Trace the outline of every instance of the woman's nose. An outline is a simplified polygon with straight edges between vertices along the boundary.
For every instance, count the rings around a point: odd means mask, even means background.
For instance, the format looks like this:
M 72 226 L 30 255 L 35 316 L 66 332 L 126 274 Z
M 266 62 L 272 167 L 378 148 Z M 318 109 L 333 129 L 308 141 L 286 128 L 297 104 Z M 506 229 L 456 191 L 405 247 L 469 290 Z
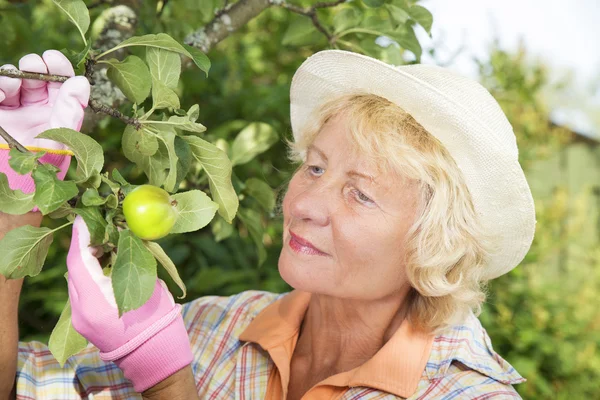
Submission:
M 324 185 L 319 185 L 314 183 L 306 187 L 300 188 L 292 193 L 288 191 L 288 195 L 292 195 L 290 202 L 290 214 L 295 219 L 307 221 L 311 221 L 317 225 L 324 226 L 328 224 L 329 220 L 330 201 L 331 199 L 327 189 Z

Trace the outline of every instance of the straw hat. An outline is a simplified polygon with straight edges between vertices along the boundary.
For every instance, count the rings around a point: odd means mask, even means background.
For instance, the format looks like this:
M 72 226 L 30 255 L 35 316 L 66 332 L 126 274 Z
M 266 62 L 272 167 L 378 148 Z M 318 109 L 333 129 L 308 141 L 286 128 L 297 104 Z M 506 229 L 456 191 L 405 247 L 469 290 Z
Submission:
M 486 278 L 493 279 L 508 272 L 521 262 L 531 246 L 536 225 L 534 204 L 530 189 L 518 160 L 518 149 L 512 127 L 498 104 L 488 91 L 478 83 L 442 67 L 421 64 L 400 66 L 396 67 L 367 56 L 342 50 L 324 50 L 311 55 L 297 70 L 291 83 L 291 123 L 295 141 L 304 131 L 304 125 L 325 102 L 341 95 L 358 92 L 374 94 L 393 102 L 409 113 L 429 132 L 443 143 L 462 172 L 476 208 L 485 229 L 498 239 L 499 250 L 489 262 Z

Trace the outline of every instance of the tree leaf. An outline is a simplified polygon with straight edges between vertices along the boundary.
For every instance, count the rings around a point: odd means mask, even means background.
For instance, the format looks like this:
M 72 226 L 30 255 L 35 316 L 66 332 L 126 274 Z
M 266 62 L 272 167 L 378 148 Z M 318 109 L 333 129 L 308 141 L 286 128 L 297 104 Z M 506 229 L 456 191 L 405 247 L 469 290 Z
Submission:
M 414 32 L 414 27 L 407 22 L 403 27 L 402 25 L 396 30 L 392 39 L 396 40 L 403 48 L 412 52 L 415 56 L 418 62 L 420 60 L 422 53 L 422 49 L 420 44 Z
M 186 141 L 182 138 L 180 136 L 176 136 L 174 141 L 175 145 L 175 150 L 177 157 L 177 173 L 175 187 L 179 187 L 181 183 L 186 177 L 191 167 L 192 161 L 192 155 L 190 147 Z
M 211 229 L 215 242 L 219 242 L 229 237 L 233 234 L 234 230 L 234 226 L 231 224 L 226 222 L 221 216 L 218 216 L 212 220 Z
M 149 241 L 143 241 L 145 246 L 165 269 L 169 274 L 173 280 L 179 287 L 182 291 L 182 296 L 177 298 L 182 299 L 186 297 L 186 287 L 184 283 L 181 279 L 175 265 L 168 255 L 164 251 L 158 243 Z
M 62 11 L 66 13 L 70 21 L 76 26 L 85 42 L 85 34 L 89 27 L 90 23 L 90 19 L 88 10 L 86 4 L 81 0 L 52 0 Z
M 249 178 L 245 183 L 246 187 L 246 191 L 250 196 L 254 197 L 263 208 L 268 212 L 272 211 L 275 205 L 275 195 L 272 188 L 265 182 L 257 178 Z
M 363 0 L 363 3 L 368 7 L 373 8 L 377 8 L 382 6 L 385 2 L 385 0 Z
M 117 85 L 129 100 L 134 103 L 141 104 L 147 98 L 150 93 L 151 85 L 152 80 L 148 68 L 142 59 L 134 55 L 130 55 L 121 62 L 115 59 L 104 61 L 110 65 L 107 71 L 108 78 Z
M 163 49 L 183 54 L 192 59 L 197 66 L 208 75 L 210 67 L 210 62 L 207 56 L 199 50 L 194 48 L 190 52 L 190 46 L 183 46 L 170 36 L 164 33 L 157 34 L 151 34 L 140 36 L 134 36 L 122 42 L 109 51 L 114 51 L 121 48 L 131 46 L 144 46 Z
M 181 71 L 181 60 L 180 55 L 174 52 L 158 48 L 148 47 L 146 50 L 146 60 L 153 80 L 158 80 L 166 86 L 171 89 L 177 88 L 178 83 Z
M 124 154 L 129 160 L 134 161 L 140 158 L 134 153 L 138 153 L 142 156 L 150 156 L 156 153 L 158 149 L 158 141 L 155 134 L 143 127 L 138 130 L 133 125 L 127 125 L 122 136 L 122 146 Z
M 87 188 L 81 198 L 82 202 L 85 206 L 98 206 L 106 203 L 107 199 L 100 196 L 96 188 Z
M 123 313 L 139 308 L 150 298 L 154 290 L 157 277 L 156 265 L 156 261 L 153 256 L 146 248 L 141 240 L 128 230 L 122 230 L 119 235 L 117 258 L 112 268 L 111 279 L 120 318 Z
M 35 205 L 34 199 L 34 192 L 27 194 L 24 193 L 20 190 L 11 190 L 9 186 L 8 179 L 4 173 L 0 173 L 0 212 L 15 215 L 22 215 L 32 210 Z
M 201 70 L 205 72 L 207 77 L 210 69 L 211 65 L 210 59 L 204 53 L 198 49 L 188 45 L 184 44 L 184 48 L 188 51 L 191 57 L 194 62 Z
M 114 168 L 112 172 L 112 179 L 124 186 L 129 184 L 118 170 L 119 169 Z
M 392 4 L 386 4 L 385 7 L 390 15 L 391 19 L 395 22 L 395 26 L 406 23 L 410 17 L 410 16 L 407 11 L 399 7 Z
M 433 17 L 430 11 L 423 7 L 418 5 L 414 5 L 408 9 L 408 12 L 413 19 L 422 26 L 429 35 L 431 35 L 431 30 L 433 22 Z
M 24 153 L 20 151 L 13 147 L 9 152 L 9 158 L 8 162 L 11 168 L 16 172 L 21 175 L 25 175 L 32 171 L 37 164 L 37 160 L 47 152 L 28 152 Z
M 230 152 L 231 156 L 231 161 L 234 166 L 243 164 L 248 162 L 261 153 L 265 151 L 278 141 L 278 136 L 274 128 L 269 124 L 258 122 L 253 122 L 243 129 L 237 136 L 232 143 Z
M 345 7 L 335 14 L 333 21 L 333 25 L 335 29 L 334 33 L 338 33 L 347 29 L 357 26 L 360 22 L 363 14 L 359 12 L 353 7 Z
M 172 199 L 176 201 L 176 206 L 178 217 L 174 226 L 170 233 L 180 233 L 196 231 L 206 226 L 213 218 L 220 205 L 214 202 L 203 192 L 199 190 L 191 190 L 186 192 L 178 193 L 171 195 Z
M 282 39 L 282 45 L 287 46 L 301 46 L 314 43 L 317 36 L 321 35 L 316 29 L 311 20 L 303 16 L 293 15 L 290 23 Z
M 263 239 L 264 229 L 261 221 L 260 214 L 254 210 L 245 208 L 241 208 L 238 213 L 239 218 L 246 227 L 257 248 L 258 252 L 258 266 L 262 265 L 266 259 L 267 256 L 266 249 L 263 243 Z
M 162 126 L 157 132 L 158 137 L 162 142 L 167 150 L 168 155 L 169 171 L 163 183 L 164 188 L 169 192 L 173 192 L 177 190 L 176 184 L 177 182 L 177 166 L 178 158 L 175 149 L 175 140 L 176 134 L 173 128 Z
M 36 137 L 39 138 L 44 138 L 53 140 L 64 144 L 73 152 L 77 162 L 77 171 L 76 169 L 77 182 L 86 182 L 95 172 L 99 174 L 104 165 L 104 158 L 102 146 L 92 138 L 86 135 L 71 129 L 65 128 L 57 128 L 44 131 Z
M 184 138 L 190 146 L 194 158 L 202 165 L 209 179 L 209 185 L 213 199 L 219 204 L 219 213 L 227 222 L 231 223 L 237 211 L 239 204 L 239 200 L 231 182 L 232 166 L 231 162 L 225 153 L 210 143 L 202 139 L 195 136 L 185 136 Z
M 65 202 L 76 196 L 79 192 L 76 184 L 72 181 L 61 181 L 56 177 L 56 173 L 47 169 L 45 165 L 41 165 L 34 170 L 32 175 L 36 188 L 33 200 L 44 216 L 60 207 Z
M 45 227 L 36 227 L 29 225 L 25 225 L 11 230 L 0 240 L 0 253 L 2 256 L 0 259 L 0 273 L 7 278 L 12 279 L 22 278 L 26 276 L 34 276 L 38 275 L 42 268 L 50 245 L 53 241 L 52 230 Z
M 73 328 L 71 318 L 71 310 L 70 301 L 67 300 L 59 319 L 50 336 L 48 343 L 48 348 L 62 368 L 68 358 L 78 353 L 86 347 L 88 343 L 86 339 Z
M 175 92 L 159 80 L 153 78 L 152 85 L 153 108 L 158 109 L 170 108 L 177 109 L 180 107 L 180 103 L 179 98 Z
M 78 207 L 73 209 L 73 211 L 84 219 L 90 233 L 90 246 L 97 246 L 106 242 L 106 226 L 107 222 L 102 215 L 98 207 Z

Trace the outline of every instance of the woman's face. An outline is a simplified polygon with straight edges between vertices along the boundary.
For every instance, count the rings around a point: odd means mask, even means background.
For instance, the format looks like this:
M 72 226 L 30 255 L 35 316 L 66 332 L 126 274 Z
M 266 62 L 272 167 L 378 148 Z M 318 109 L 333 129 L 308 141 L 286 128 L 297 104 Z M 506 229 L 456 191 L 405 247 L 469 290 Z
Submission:
M 293 177 L 283 202 L 284 227 L 283 236 L 284 245 L 279 260 L 279 270 L 283 279 L 293 287 L 300 290 L 343 298 L 362 299 L 378 299 L 397 292 L 407 284 L 404 265 L 406 233 L 414 221 L 417 205 L 417 186 L 415 182 L 401 177 L 397 174 L 381 172 L 364 157 L 352 157 L 352 150 L 343 115 L 329 120 L 323 127 L 308 150 L 306 161 Z M 313 247 L 302 241 L 309 241 Z

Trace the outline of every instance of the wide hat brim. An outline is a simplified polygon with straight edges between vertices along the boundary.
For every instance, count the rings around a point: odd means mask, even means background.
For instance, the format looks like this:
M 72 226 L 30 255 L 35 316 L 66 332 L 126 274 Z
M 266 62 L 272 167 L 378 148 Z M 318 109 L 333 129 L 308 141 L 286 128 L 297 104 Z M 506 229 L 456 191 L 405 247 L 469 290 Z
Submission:
M 497 242 L 498 248 L 486 267 L 485 278 L 492 279 L 504 274 L 516 267 L 524 258 L 531 246 L 536 224 L 534 203 L 530 189 L 518 160 L 518 152 L 515 135 L 509 122 L 497 102 L 485 88 L 475 81 L 438 66 L 420 64 L 400 66 L 393 66 L 379 60 L 353 52 L 338 50 L 325 50 L 310 56 L 298 69 L 293 77 L 290 94 L 291 102 L 291 124 L 295 141 L 305 132 L 305 124 L 324 103 L 339 96 L 351 93 L 370 93 L 388 99 L 409 113 L 445 146 L 461 170 L 484 228 Z

